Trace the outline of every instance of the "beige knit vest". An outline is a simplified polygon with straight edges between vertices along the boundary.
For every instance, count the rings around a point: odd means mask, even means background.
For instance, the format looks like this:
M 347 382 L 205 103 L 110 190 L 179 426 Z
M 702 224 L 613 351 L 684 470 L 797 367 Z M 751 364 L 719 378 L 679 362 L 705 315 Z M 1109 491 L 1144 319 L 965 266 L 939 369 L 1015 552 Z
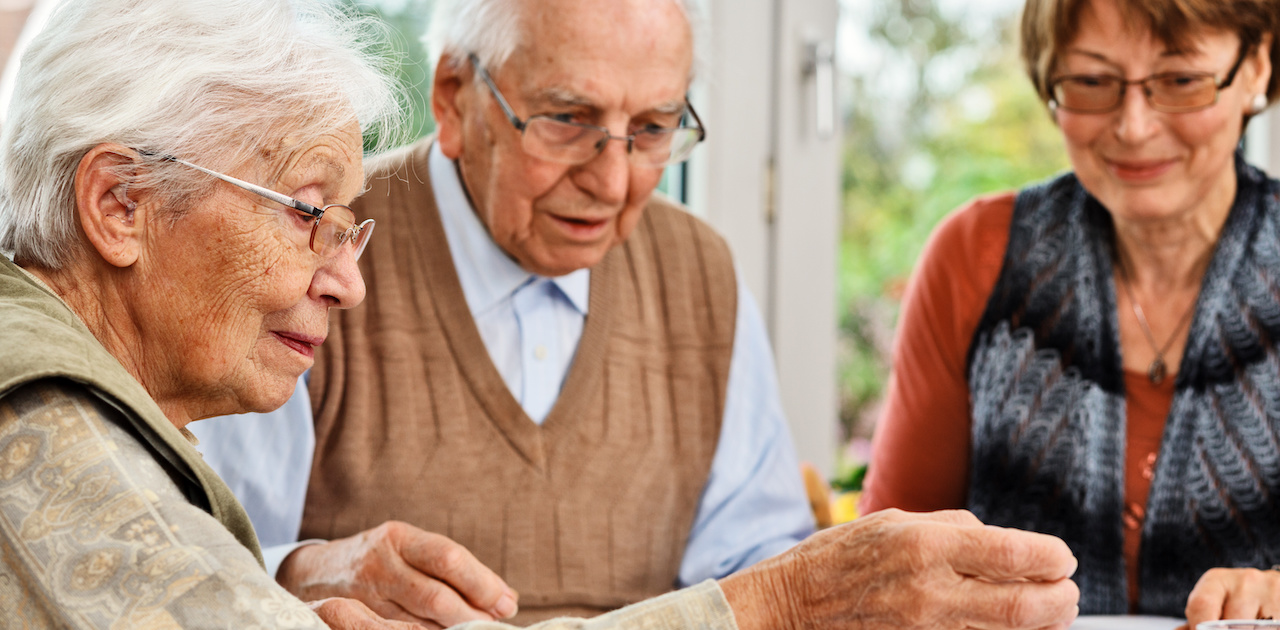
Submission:
M 378 220 L 377 234 L 360 263 L 369 293 L 362 307 L 337 314 L 312 374 L 317 443 L 302 525 L 302 537 L 328 539 L 350 535 L 395 518 L 459 541 L 521 593 L 521 623 L 561 615 L 593 615 L 673 589 L 696 508 L 717 445 L 734 335 L 737 294 L 731 259 L 725 243 L 700 221 L 667 202 L 650 202 L 634 234 L 592 270 L 589 312 L 577 352 L 559 399 L 541 427 L 526 415 L 492 363 L 470 313 L 455 271 L 427 175 L 428 141 L 423 141 L 371 167 L 370 190 L 355 211 Z

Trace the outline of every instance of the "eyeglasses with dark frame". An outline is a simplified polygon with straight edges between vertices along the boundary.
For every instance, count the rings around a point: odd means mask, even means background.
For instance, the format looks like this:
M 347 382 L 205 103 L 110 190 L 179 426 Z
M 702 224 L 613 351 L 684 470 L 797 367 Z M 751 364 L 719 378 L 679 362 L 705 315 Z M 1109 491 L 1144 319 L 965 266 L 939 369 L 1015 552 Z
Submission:
M 1113 75 L 1099 74 L 1095 75 L 1087 74 L 1067 75 L 1055 78 L 1050 84 L 1050 107 L 1076 113 L 1105 113 L 1117 110 L 1122 104 L 1129 85 L 1141 85 L 1148 104 L 1156 111 L 1167 113 L 1187 113 L 1205 109 L 1217 103 L 1220 92 L 1231 85 L 1245 59 L 1246 51 L 1243 47 L 1236 61 L 1222 80 L 1218 81 L 1213 73 L 1199 72 L 1171 72 L 1154 74 L 1140 79 L 1128 80 Z
M 180 164 L 195 169 L 222 181 L 313 217 L 308 245 L 313 252 L 327 258 L 337 255 L 343 245 L 349 241 L 354 245 L 354 258 L 358 260 L 367 245 L 375 224 L 372 218 L 356 224 L 354 212 L 349 207 L 341 204 L 333 204 L 317 207 L 289 196 L 192 163 L 174 156 L 139 150 L 142 155 Z
M 565 121 L 546 115 L 533 115 L 522 121 L 514 112 L 474 53 L 467 57 L 477 75 L 488 87 L 511 124 L 522 134 L 522 146 L 526 152 L 540 159 L 574 165 L 586 163 L 601 153 L 610 140 L 625 141 L 631 162 L 639 166 L 659 168 L 687 160 L 694 147 L 706 137 L 705 129 L 693 106 L 686 101 L 685 107 L 695 126 L 681 126 L 672 128 L 646 127 L 625 136 L 613 136 L 606 127 Z

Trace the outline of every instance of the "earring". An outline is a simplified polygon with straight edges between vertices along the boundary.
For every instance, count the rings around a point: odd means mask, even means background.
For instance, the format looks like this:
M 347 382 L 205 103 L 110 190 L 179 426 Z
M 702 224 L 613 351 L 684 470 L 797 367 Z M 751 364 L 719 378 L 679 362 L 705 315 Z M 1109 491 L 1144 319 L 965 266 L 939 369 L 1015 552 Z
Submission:
M 1269 104 L 1266 95 L 1260 93 L 1255 95 L 1250 104 L 1250 114 L 1256 114 L 1261 113 Z

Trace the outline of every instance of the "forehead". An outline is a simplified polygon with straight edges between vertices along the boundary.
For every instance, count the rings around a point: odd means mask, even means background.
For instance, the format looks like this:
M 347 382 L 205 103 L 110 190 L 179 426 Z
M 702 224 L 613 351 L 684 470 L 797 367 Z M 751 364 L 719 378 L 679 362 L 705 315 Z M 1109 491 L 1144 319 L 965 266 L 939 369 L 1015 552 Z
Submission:
M 1068 47 L 1082 43 L 1118 48 L 1138 49 L 1164 55 L 1195 55 L 1223 44 L 1230 46 L 1238 45 L 1238 38 L 1232 30 L 1197 22 L 1165 1 L 1149 2 L 1134 2 L 1130 0 L 1084 0 L 1068 11 L 1065 32 Z
M 504 70 L 515 70 L 514 79 L 524 92 L 531 95 L 542 90 L 557 89 L 595 100 L 611 101 L 621 99 L 635 105 L 644 100 L 680 99 L 687 89 L 692 67 L 693 49 L 691 28 L 676 0 L 536 0 L 524 3 L 522 44 Z

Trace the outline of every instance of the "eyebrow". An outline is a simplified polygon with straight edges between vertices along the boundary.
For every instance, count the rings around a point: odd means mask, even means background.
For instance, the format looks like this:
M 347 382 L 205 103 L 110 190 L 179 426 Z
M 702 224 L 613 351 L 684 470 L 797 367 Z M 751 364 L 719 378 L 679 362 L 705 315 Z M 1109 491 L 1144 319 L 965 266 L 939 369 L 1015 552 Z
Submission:
M 566 89 L 557 87 L 551 87 L 539 91 L 534 98 L 534 102 L 546 102 L 555 107 L 600 109 L 592 100 Z M 680 114 L 687 108 L 687 102 L 684 98 L 662 103 L 647 110 L 647 113 L 668 114 Z
M 1114 66 L 1119 67 L 1118 63 L 1112 60 L 1104 54 L 1088 50 L 1080 49 L 1068 49 L 1065 55 L 1079 55 L 1091 58 Z M 1193 50 L 1189 51 L 1174 49 L 1167 49 L 1159 55 L 1163 58 L 1178 57 L 1185 57 L 1196 52 Z

